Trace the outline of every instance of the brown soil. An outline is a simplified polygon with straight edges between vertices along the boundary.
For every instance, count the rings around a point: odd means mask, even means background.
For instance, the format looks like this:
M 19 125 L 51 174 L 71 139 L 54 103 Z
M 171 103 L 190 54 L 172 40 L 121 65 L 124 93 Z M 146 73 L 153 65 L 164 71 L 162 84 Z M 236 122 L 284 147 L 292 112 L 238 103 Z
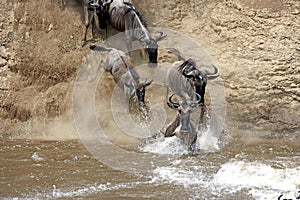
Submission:
M 226 87 L 227 111 L 227 121 L 229 132 L 237 136 L 256 133 L 261 137 L 260 132 L 269 131 L 273 132 L 267 137 L 295 137 L 300 131 L 300 39 L 299 34 L 300 26 L 299 22 L 300 4 L 299 0 L 255 0 L 251 1 L 241 0 L 220 0 L 208 1 L 204 0 L 174 1 L 143 0 L 134 2 L 150 26 L 169 28 L 191 36 L 201 44 L 211 56 L 214 63 L 218 66 Z M 81 6 L 77 1 L 70 1 L 64 11 L 60 10 L 60 1 L 39 0 L 5 0 L 0 2 L 0 37 L 1 41 L 0 54 L 0 137 L 18 138 L 67 139 L 77 138 L 72 120 L 72 95 L 73 83 L 76 73 L 82 62 L 82 58 L 89 52 L 88 47 L 81 48 L 81 41 L 83 30 Z

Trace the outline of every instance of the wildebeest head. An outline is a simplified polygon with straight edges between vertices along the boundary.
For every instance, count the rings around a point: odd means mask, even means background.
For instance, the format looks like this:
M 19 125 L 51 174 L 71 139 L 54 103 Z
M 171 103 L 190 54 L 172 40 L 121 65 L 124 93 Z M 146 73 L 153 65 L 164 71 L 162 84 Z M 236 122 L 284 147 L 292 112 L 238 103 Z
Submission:
M 192 112 L 193 108 L 197 106 L 198 105 L 198 101 L 186 101 L 188 100 L 180 101 L 175 101 L 175 103 L 172 99 L 174 95 L 173 93 L 169 98 L 169 100 L 167 104 L 171 109 L 175 109 L 178 110 L 179 122 L 180 128 L 178 137 L 182 139 L 184 143 L 184 144 L 188 146 L 189 150 L 192 150 L 197 138 L 197 133 L 190 120 L 190 115 Z M 200 99 L 200 97 L 197 93 L 198 99 Z
M 93 11 L 95 10 L 98 18 L 99 26 L 100 29 L 105 29 L 106 27 L 106 22 L 108 18 L 109 12 L 108 14 L 108 9 L 110 2 L 111 4 L 113 0 L 107 1 L 108 2 L 97 0 L 94 1 L 92 0 L 90 1 L 89 2 L 89 10 Z
M 182 73 L 195 88 L 196 89 L 196 93 L 200 95 L 201 96 L 201 100 L 199 103 L 203 104 L 204 103 L 204 99 L 205 89 L 207 82 L 207 76 L 206 71 L 207 70 L 203 71 L 198 70 L 196 63 L 193 59 L 190 58 L 185 61 L 179 66 L 178 65 L 178 70 Z
M 158 51 L 158 46 L 157 42 L 153 39 L 149 39 L 144 42 L 144 48 L 148 56 L 148 62 L 151 68 L 152 67 L 156 67 L 157 63 Z
M 207 82 L 210 78 L 210 80 L 217 78 L 219 76 L 218 73 L 218 68 L 213 65 L 212 66 L 214 69 L 213 73 L 206 70 L 203 70 L 193 69 L 193 67 L 187 68 L 185 69 L 187 70 L 183 75 L 188 78 L 192 85 L 194 85 L 197 94 L 198 93 L 201 97 L 201 101 L 198 103 L 203 104 L 204 104 L 204 100 L 205 90 L 207 83 Z
M 147 82 L 146 80 L 144 83 L 139 83 L 135 89 L 135 93 L 136 95 L 140 106 L 144 107 L 145 105 L 145 88 L 151 84 L 153 80 Z
M 202 85 L 206 85 L 207 81 L 207 77 L 202 72 L 197 69 L 195 70 L 193 70 L 189 72 L 185 75 L 186 77 L 191 79 L 193 85 L 197 87 L 198 86 Z
M 147 54 L 149 59 L 148 62 L 151 68 L 152 67 L 156 67 L 157 63 L 158 55 L 158 46 L 157 42 L 167 36 L 162 34 L 164 33 L 160 32 L 159 31 L 159 36 L 153 37 L 155 38 L 145 39 L 141 41 L 144 43 L 144 48 Z
M 152 79 L 151 81 L 147 81 L 147 79 L 144 83 L 132 84 L 134 83 L 129 84 L 125 84 L 125 94 L 129 100 L 131 98 L 135 95 L 133 94 L 135 94 L 137 98 L 138 102 L 141 107 L 144 107 L 145 105 L 145 95 L 146 87 L 150 85 L 152 83 Z

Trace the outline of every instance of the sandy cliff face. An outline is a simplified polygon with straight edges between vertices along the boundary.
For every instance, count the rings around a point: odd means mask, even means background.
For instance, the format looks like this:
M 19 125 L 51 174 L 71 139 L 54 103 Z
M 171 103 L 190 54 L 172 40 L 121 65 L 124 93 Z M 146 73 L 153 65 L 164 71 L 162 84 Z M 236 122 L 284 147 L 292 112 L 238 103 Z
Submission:
M 150 26 L 164 27 L 178 31 L 195 38 L 211 56 L 215 64 L 219 67 L 226 89 L 228 129 L 237 136 L 248 131 L 250 135 L 268 130 L 272 131 L 271 137 L 289 137 L 294 133 L 299 133 L 300 117 L 300 39 L 299 35 L 300 3 L 296 0 L 283 1 L 279 0 L 253 1 L 249 2 L 245 0 L 203 1 L 199 0 L 171 1 L 144 0 L 135 2 Z M 81 6 L 75 1 L 70 1 L 65 10 L 61 11 L 58 2 L 44 0 L 40 1 L 29 0 L 25 1 L 1 1 L 0 30 L 1 45 L 0 50 L 0 114 L 1 126 L 0 131 L 1 137 L 26 137 L 31 136 L 38 137 L 43 136 L 53 138 L 77 138 L 72 127 L 71 104 L 73 81 L 84 56 L 89 52 L 87 47 L 81 49 L 82 25 Z M 52 123 L 58 125 L 60 129 L 48 131 Z M 63 132 L 64 136 L 54 133 Z

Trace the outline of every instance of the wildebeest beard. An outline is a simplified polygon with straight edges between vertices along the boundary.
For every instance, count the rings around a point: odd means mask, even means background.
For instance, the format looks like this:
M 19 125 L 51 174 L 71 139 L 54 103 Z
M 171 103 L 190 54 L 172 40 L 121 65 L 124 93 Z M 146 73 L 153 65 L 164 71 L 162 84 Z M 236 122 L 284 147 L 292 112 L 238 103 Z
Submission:
M 146 81 L 143 83 L 139 83 L 136 85 L 132 85 L 134 84 L 129 85 L 125 84 L 125 88 L 126 88 L 130 91 L 126 92 L 125 90 L 125 95 L 127 96 L 129 100 L 135 96 L 135 94 L 139 105 L 141 108 L 145 107 L 146 103 L 145 102 L 145 97 L 146 87 L 150 85 L 152 83 L 152 79 L 151 81 Z
M 147 54 L 149 59 L 148 63 L 152 66 L 156 66 L 157 62 L 158 52 L 158 46 L 156 42 L 152 39 L 149 39 L 151 40 L 145 42 L 145 50 Z
M 101 29 L 105 29 L 107 28 L 107 24 L 106 23 L 109 17 L 108 13 L 105 9 L 107 8 L 104 8 L 101 4 L 100 8 L 98 8 L 96 9 L 96 13 L 98 18 L 99 28 Z
M 144 107 L 145 105 L 145 87 L 143 86 L 138 86 L 136 89 L 136 94 L 138 102 L 141 107 Z

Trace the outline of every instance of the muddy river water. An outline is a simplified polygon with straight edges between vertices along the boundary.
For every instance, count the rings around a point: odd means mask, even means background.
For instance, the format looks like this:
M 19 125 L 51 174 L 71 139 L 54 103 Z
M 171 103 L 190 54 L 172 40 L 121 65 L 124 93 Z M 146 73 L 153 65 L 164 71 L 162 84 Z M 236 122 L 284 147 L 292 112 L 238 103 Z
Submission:
M 154 166 L 153 170 L 143 173 L 130 173 L 117 170 L 107 166 L 96 159 L 86 149 L 79 140 L 65 141 L 52 141 L 4 140 L 3 138 L 0 142 L 1 174 L 1 182 L 0 193 L 1 199 L 276 199 L 280 197 L 284 198 L 295 199 L 299 196 L 300 184 L 300 151 L 299 146 L 288 141 L 268 140 L 246 143 L 242 141 L 233 141 L 225 146 L 214 150 L 201 150 L 197 155 L 182 155 L 172 160 L 166 165 Z M 180 148 L 180 142 L 175 138 L 159 139 L 153 142 L 140 145 L 136 152 L 151 152 L 162 153 Z M 161 151 L 163 145 L 169 147 Z M 201 148 L 201 143 L 197 143 Z M 132 147 L 123 147 L 128 149 Z

